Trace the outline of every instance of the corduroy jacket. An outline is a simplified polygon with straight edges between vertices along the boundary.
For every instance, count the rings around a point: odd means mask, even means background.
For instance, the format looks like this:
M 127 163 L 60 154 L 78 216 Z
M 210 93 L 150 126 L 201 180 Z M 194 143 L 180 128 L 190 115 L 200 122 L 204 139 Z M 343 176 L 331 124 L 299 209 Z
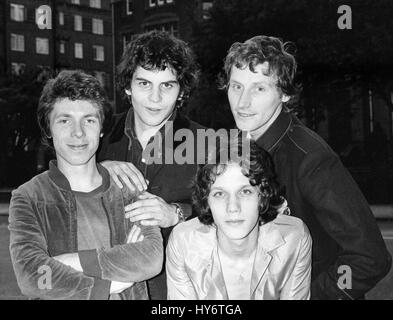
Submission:
M 111 248 L 101 248 L 90 250 L 78 251 L 76 201 L 67 179 L 56 166 L 56 162 L 52 161 L 49 170 L 37 176 L 13 191 L 9 211 L 10 249 L 11 257 L 18 284 L 23 294 L 32 298 L 51 299 L 108 299 L 111 281 L 135 282 L 135 284 L 121 293 L 122 299 L 148 299 L 145 280 L 157 275 L 162 268 L 163 258 L 162 238 L 158 227 L 147 227 L 141 226 L 144 240 L 140 242 L 125 244 L 127 234 L 133 225 L 124 216 L 124 206 L 133 198 L 126 188 L 119 189 L 110 178 L 107 170 L 98 164 L 98 169 L 103 178 L 104 183 L 102 200 L 107 216 L 110 232 Z M 78 253 L 83 270 L 83 274 L 51 257 L 66 253 Z

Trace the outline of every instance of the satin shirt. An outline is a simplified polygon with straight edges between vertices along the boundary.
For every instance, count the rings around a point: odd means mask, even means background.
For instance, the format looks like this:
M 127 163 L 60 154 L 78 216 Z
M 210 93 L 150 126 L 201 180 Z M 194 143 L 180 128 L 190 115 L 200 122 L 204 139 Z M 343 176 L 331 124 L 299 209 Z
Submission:
M 312 242 L 310 234 L 306 226 L 300 219 L 287 215 L 279 214 L 276 219 L 259 227 L 259 232 L 257 250 L 252 272 L 249 299 L 254 300 L 291 300 L 310 299 L 311 264 L 311 254 Z M 215 226 L 203 225 L 198 218 L 194 218 L 175 227 L 170 237 L 166 251 L 167 257 L 166 266 L 168 294 L 168 300 L 181 300 L 185 299 L 196 300 L 228 300 L 228 294 L 226 288 L 221 265 L 218 255 L 218 246 Z

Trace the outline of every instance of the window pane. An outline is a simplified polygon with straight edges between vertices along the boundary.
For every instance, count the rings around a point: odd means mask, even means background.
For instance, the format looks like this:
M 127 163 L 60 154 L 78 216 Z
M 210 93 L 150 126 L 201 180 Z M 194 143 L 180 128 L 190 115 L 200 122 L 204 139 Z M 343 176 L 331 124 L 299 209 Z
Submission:
M 36 38 L 36 53 L 39 54 L 49 54 L 49 40 L 45 38 Z
M 82 59 L 83 57 L 83 44 L 79 43 L 75 43 L 75 58 L 77 58 Z
M 82 31 L 82 16 L 78 15 L 75 15 L 74 18 L 74 30 L 77 31 Z

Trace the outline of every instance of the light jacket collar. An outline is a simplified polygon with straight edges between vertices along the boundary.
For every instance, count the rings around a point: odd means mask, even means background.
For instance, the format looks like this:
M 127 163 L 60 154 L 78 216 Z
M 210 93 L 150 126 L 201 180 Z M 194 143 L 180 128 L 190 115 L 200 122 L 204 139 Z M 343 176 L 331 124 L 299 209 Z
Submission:
M 271 252 L 286 243 L 280 231 L 276 228 L 272 228 L 270 223 L 267 224 L 260 226 L 259 233 L 257 250 L 251 278 L 250 295 L 251 299 L 255 294 L 256 290 L 272 259 Z M 206 241 L 206 245 L 211 247 L 211 256 L 202 263 L 201 272 L 207 280 L 205 282 L 210 288 L 205 288 L 206 292 L 212 293 L 211 297 L 205 297 L 208 299 L 228 299 L 228 294 L 226 288 L 218 252 L 218 245 L 215 227 L 210 227 L 209 234 L 203 234 L 202 240 Z

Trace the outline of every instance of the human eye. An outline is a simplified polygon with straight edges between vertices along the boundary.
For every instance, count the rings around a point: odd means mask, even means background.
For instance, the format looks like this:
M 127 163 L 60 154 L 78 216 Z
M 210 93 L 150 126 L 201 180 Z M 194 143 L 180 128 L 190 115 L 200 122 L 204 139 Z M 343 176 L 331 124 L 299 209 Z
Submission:
M 240 190 L 240 195 L 243 196 L 249 196 L 253 194 L 254 194 L 254 190 L 251 188 L 247 187 Z
M 67 118 L 59 118 L 56 122 L 60 124 L 67 124 L 71 121 Z
M 148 81 L 138 81 L 138 86 L 140 86 L 142 88 L 148 88 L 150 84 Z
M 224 192 L 220 191 L 213 191 L 212 193 L 212 197 L 216 198 L 220 199 L 218 198 L 223 198 L 224 196 Z
M 263 86 L 256 86 L 255 91 L 259 93 L 262 92 L 263 92 L 267 89 Z
M 168 83 L 163 83 L 162 86 L 164 89 L 170 89 L 174 87 L 174 85 L 175 84 L 171 83 L 166 82 Z
M 86 119 L 86 123 L 91 124 L 96 124 L 98 120 L 98 119 L 94 117 L 90 117 Z
M 240 92 L 242 90 L 242 86 L 240 84 L 236 83 L 231 83 L 230 86 L 231 90 L 235 92 Z

